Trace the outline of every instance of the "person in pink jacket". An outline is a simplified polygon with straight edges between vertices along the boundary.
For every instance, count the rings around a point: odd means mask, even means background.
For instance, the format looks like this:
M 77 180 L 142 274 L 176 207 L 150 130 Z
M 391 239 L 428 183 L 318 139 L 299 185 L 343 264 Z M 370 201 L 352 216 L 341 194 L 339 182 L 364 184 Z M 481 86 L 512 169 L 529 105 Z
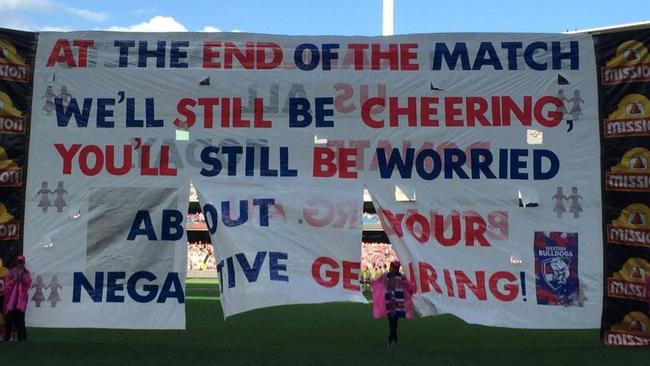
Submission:
M 646 276 L 645 281 L 646 279 L 646 291 L 648 303 L 649 304 L 648 311 L 649 316 L 650 314 L 650 273 L 647 273 Z
M 401 264 L 396 260 L 390 263 L 389 272 L 378 277 L 372 281 L 373 313 L 373 318 L 380 318 L 387 315 L 390 330 L 387 342 L 387 346 L 395 346 L 398 342 L 397 330 L 399 318 L 413 319 L 412 302 L 412 293 L 410 285 L 407 279 L 399 272 Z
M 5 279 L 5 295 L 3 307 L 3 311 L 6 323 L 6 327 L 4 337 L 4 341 L 24 341 L 27 337 L 25 323 L 25 313 L 29 299 L 28 292 L 30 288 L 32 281 L 30 272 L 25 268 L 25 257 L 19 255 L 16 259 L 16 266 L 10 270 Z

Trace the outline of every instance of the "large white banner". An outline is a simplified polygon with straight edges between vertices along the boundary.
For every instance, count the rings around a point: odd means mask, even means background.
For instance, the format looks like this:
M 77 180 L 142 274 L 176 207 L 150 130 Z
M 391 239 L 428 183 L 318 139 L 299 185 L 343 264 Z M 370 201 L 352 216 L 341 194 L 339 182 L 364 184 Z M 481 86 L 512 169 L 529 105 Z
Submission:
M 31 325 L 164 328 L 184 327 L 185 237 L 178 216 L 187 212 L 187 183 L 195 182 L 216 250 L 224 316 L 266 306 L 331 301 L 365 301 L 358 286 L 363 184 L 369 188 L 385 228 L 417 292 L 415 302 L 421 314 L 453 313 L 473 323 L 516 327 L 555 328 L 596 327 L 600 320 L 602 260 L 596 79 L 592 41 L 589 36 L 498 34 L 450 34 L 383 37 L 292 37 L 245 34 L 163 33 L 41 33 L 36 63 L 26 210 L 25 251 L 32 259 L 31 269 L 44 283 L 31 291 L 39 298 L 57 289 L 58 305 L 32 300 L 29 318 Z M 395 187 L 406 195 L 398 200 Z

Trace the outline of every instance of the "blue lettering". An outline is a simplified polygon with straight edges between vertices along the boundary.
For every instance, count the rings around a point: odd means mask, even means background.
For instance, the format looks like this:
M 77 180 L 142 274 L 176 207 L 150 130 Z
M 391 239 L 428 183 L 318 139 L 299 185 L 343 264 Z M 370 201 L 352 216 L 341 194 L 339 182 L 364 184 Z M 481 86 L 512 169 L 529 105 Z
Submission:
M 185 303 L 185 298 L 182 284 L 179 277 L 178 273 L 174 272 L 170 272 L 167 276 L 160 292 L 159 297 L 157 301 L 159 303 L 164 303 L 170 298 L 176 298 L 179 304 Z
M 441 172 L 441 159 L 439 155 L 435 150 L 431 149 L 425 149 L 418 154 L 416 158 L 416 171 L 421 178 L 427 180 L 432 180 L 437 178 Z M 432 168 L 430 172 L 426 172 L 426 163 L 425 165 L 426 158 L 430 158 L 432 161 Z
M 209 204 L 204 205 L 202 210 L 206 221 L 206 225 L 210 234 L 215 234 L 217 229 L 218 223 L 218 213 L 215 207 Z
M 480 179 L 480 173 L 482 172 L 486 178 L 490 179 L 494 179 L 496 178 L 495 174 L 491 171 L 490 166 L 493 161 L 493 155 L 489 150 L 485 149 L 471 149 L 471 163 L 472 179 Z
M 165 68 L 165 41 L 157 41 L 157 48 L 154 50 L 148 50 L 148 41 L 139 41 L 138 58 L 138 67 L 143 68 L 147 68 L 147 62 L 148 58 L 156 58 L 156 68 Z
M 146 235 L 149 240 L 153 241 L 157 240 L 153 226 L 150 216 L 149 211 L 145 210 L 139 210 L 136 215 L 131 228 L 127 237 L 127 240 L 133 240 L 139 235 Z M 141 224 L 145 224 L 143 228 L 141 228 Z
M 239 217 L 235 220 L 232 219 L 230 211 L 230 201 L 224 201 L 221 203 L 222 215 L 222 220 L 223 224 L 229 227 L 235 227 L 244 224 L 248 219 L 248 209 L 247 200 L 239 200 Z
M 570 41 L 570 50 L 567 52 L 562 52 L 561 42 L 557 41 L 551 42 L 553 61 L 553 69 L 562 69 L 562 60 L 566 59 L 570 60 L 570 70 L 579 70 L 579 45 L 577 41 Z
M 508 58 L 508 70 L 517 70 L 518 66 L 518 62 L 517 51 L 523 47 L 523 42 L 502 42 L 501 47 L 507 50 Z
M 551 151 L 543 149 L 544 150 L 533 150 L 533 178 L 536 180 L 546 180 L 550 179 L 554 177 L 558 174 L 560 166 L 560 161 L 556 154 Z M 549 167 L 546 172 L 542 171 L 543 162 L 542 161 L 543 157 L 549 160 Z
M 114 40 L 114 46 L 119 48 L 119 59 L 118 66 L 121 68 L 129 67 L 128 66 L 129 48 L 135 47 L 135 40 Z
M 289 98 L 289 126 L 293 128 L 296 127 L 306 127 L 310 125 L 312 121 L 312 117 L 309 111 L 310 107 L 310 103 L 308 99 L 304 98 Z
M 323 54 L 322 58 L 323 62 L 323 66 L 322 69 L 325 70 L 331 70 L 331 61 L 334 60 L 338 59 L 338 53 L 332 51 L 332 50 L 339 49 L 339 44 L 323 44 L 322 46 Z
M 143 295 L 137 292 L 137 284 L 140 279 L 145 279 L 149 282 L 154 282 L 157 278 L 153 273 L 144 271 L 138 271 L 131 275 L 127 283 L 127 292 L 130 297 L 135 301 L 139 303 L 146 303 L 150 302 L 154 300 L 157 294 L 158 290 L 158 286 L 150 284 L 144 284 L 141 289 L 146 293 Z
M 221 172 L 222 166 L 221 161 L 215 156 L 211 156 L 218 154 L 219 148 L 215 146 L 206 146 L 201 152 L 201 161 L 206 164 L 210 165 L 212 167 L 211 171 L 203 167 L 199 173 L 203 176 L 210 177 L 217 176 Z
M 269 262 L 270 280 L 276 281 L 280 281 L 289 282 L 289 277 L 285 274 L 281 274 L 280 271 L 286 273 L 287 267 L 286 263 L 280 263 L 279 260 L 288 260 L 288 254 L 283 252 L 269 252 Z
M 155 111 L 154 98 L 145 98 L 145 109 L 146 123 L 146 127 L 163 127 L 164 121 L 161 119 L 155 119 Z
M 227 156 L 228 165 L 227 166 L 228 176 L 237 176 L 237 156 L 243 154 L 243 148 L 240 146 L 222 146 L 222 153 Z
M 528 179 L 528 174 L 520 172 L 521 169 L 526 169 L 528 163 L 524 160 L 520 160 L 520 158 L 528 156 L 528 150 L 522 149 L 511 149 L 510 152 L 510 179 L 519 179 L 523 180 Z
M 87 127 L 91 107 L 93 102 L 92 98 L 84 98 L 82 111 L 80 111 L 76 98 L 71 98 L 67 107 L 64 108 L 62 98 L 56 98 L 54 100 L 58 127 L 66 127 L 73 114 L 77 123 L 77 127 Z
M 406 149 L 406 159 L 403 161 L 399 149 L 395 148 L 392 149 L 390 157 L 388 161 L 386 159 L 386 153 L 384 148 L 376 148 L 377 160 L 381 178 L 391 178 L 393 172 L 396 166 L 400 174 L 401 178 L 411 178 L 415 149 L 411 148 Z
M 280 176 L 285 177 L 295 177 L 299 174 L 298 173 L 296 169 L 290 169 L 289 166 L 289 151 L 288 147 L 280 147 Z
M 124 286 L 122 282 L 118 283 L 119 280 L 125 280 L 126 276 L 125 272 L 107 272 L 107 287 L 106 302 L 111 303 L 124 303 L 124 296 L 116 293 L 123 291 Z
M 444 176 L 447 180 L 453 178 L 454 171 L 460 179 L 469 179 L 469 177 L 463 169 L 462 167 L 466 161 L 466 155 L 462 150 L 454 148 L 449 149 L 444 149 Z
M 95 283 L 94 288 L 88 280 L 85 275 L 81 272 L 74 272 L 73 277 L 73 297 L 72 301 L 75 303 L 79 303 L 81 300 L 81 288 L 83 288 L 90 297 L 94 303 L 102 302 L 104 276 L 104 272 L 95 272 Z
M 182 47 L 189 47 L 189 41 L 171 41 L 170 60 L 170 68 L 188 68 L 188 63 L 183 60 L 187 57 L 187 51 L 179 49 Z
M 273 205 L 275 204 L 275 200 L 271 198 L 266 198 L 268 199 L 254 199 L 253 201 L 253 205 L 256 206 L 260 206 L 260 226 L 269 226 L 269 213 L 268 209 L 269 205 Z
M 454 70 L 460 57 L 462 70 L 469 70 L 470 66 L 468 53 L 466 43 L 462 42 L 457 43 L 454 45 L 454 49 L 451 54 L 446 44 L 442 42 L 437 42 L 434 48 L 434 52 L 432 70 L 441 70 L 443 56 L 449 70 Z
M 496 52 L 492 43 L 488 42 L 481 42 L 479 49 L 472 68 L 474 70 L 479 70 L 485 65 L 492 65 L 495 70 L 502 70 L 503 68 L 501 63 Z
M 127 98 L 126 101 L 126 127 L 143 127 L 144 125 L 144 120 L 139 120 L 135 118 L 135 98 Z
M 546 42 L 533 42 L 527 46 L 524 52 L 524 59 L 527 65 L 531 68 L 535 70 L 547 70 L 547 63 L 538 63 L 535 59 L 535 52 L 538 50 L 542 50 L 547 51 L 548 49 Z
M 107 121 L 106 119 L 114 116 L 113 110 L 107 109 L 108 106 L 115 106 L 115 99 L 109 98 L 97 98 L 97 127 L 104 128 L 114 128 L 114 121 Z
M 157 302 L 164 303 L 171 298 L 176 298 L 179 303 L 184 303 L 185 299 L 184 290 L 178 273 L 174 272 L 168 273 L 162 286 L 159 293 L 159 285 L 149 283 L 157 279 L 156 275 L 150 272 L 144 271 L 139 271 L 132 274 L 128 279 L 126 283 L 126 292 L 129 297 L 136 302 L 141 303 L 147 303 L 151 302 L 158 297 Z M 119 293 L 124 290 L 124 285 L 123 281 L 126 277 L 126 272 L 96 272 L 94 287 L 88 280 L 83 272 L 75 272 L 73 283 L 73 302 L 77 303 L 81 302 L 81 292 L 82 287 L 90 297 L 94 303 L 101 303 L 104 290 L 104 281 L 105 273 L 107 278 L 106 289 L 106 303 L 125 303 L 125 296 Z M 138 282 L 144 280 L 150 282 L 141 285 L 143 293 L 138 292 Z
M 256 254 L 255 260 L 253 266 L 251 267 L 244 253 L 240 253 L 235 255 L 239 264 L 243 271 L 245 276 L 249 283 L 256 282 L 262 265 L 265 259 L 266 255 L 266 251 L 261 251 Z
M 182 224 L 184 221 L 184 215 L 180 211 L 176 210 L 172 210 L 164 209 L 162 215 L 162 229 L 161 240 L 166 240 L 173 241 L 181 239 L 183 235 L 184 230 Z
M 305 71 L 309 71 L 314 69 L 318 66 L 320 59 L 320 52 L 317 46 L 313 44 L 308 43 L 304 43 L 296 47 L 294 54 L 294 62 L 298 68 Z M 303 54 L 306 49 L 310 51 L 309 63 L 305 63 L 303 60 Z

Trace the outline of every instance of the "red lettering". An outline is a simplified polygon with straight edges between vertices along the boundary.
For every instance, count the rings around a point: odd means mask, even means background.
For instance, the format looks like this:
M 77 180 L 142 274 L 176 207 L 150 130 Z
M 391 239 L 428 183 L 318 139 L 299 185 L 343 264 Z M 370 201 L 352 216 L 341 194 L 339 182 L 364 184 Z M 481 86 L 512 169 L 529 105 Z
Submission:
M 186 119 L 182 120 L 177 118 L 173 121 L 174 125 L 180 128 L 191 128 L 195 124 L 196 120 L 196 116 L 190 107 L 194 107 L 197 104 L 195 100 L 191 98 L 182 98 L 177 104 L 177 112 Z
M 343 260 L 343 288 L 349 290 L 356 291 L 360 291 L 359 278 L 360 262 L 352 262 Z M 351 283 L 356 280 L 356 284 Z
M 339 148 L 337 151 L 338 155 L 339 177 L 344 179 L 349 178 L 357 178 L 357 172 L 353 170 L 356 166 L 356 156 L 357 150 L 353 148 Z
M 490 126 L 491 124 L 489 120 L 484 116 L 488 109 L 488 105 L 487 101 L 483 98 L 479 97 L 472 97 L 468 96 L 466 99 L 467 109 L 467 126 L 475 126 L 477 120 L 482 126 Z
M 203 107 L 204 128 L 213 128 L 213 107 L 219 104 L 219 98 L 198 98 L 198 102 L 197 104 Z M 191 123 L 194 124 L 194 121 Z
M 462 103 L 463 99 L 462 97 L 448 97 L 444 99 L 445 113 L 445 122 L 447 126 L 452 127 L 462 127 L 464 122 L 461 116 L 462 114 L 462 109 L 455 106 Z M 456 119 L 456 117 L 461 117 L 460 119 Z
M 483 218 L 477 212 L 470 211 L 469 213 L 465 213 L 465 224 L 466 246 L 473 246 L 476 240 L 482 246 L 490 246 L 489 242 L 488 242 L 484 236 L 487 230 L 487 225 Z
M 429 240 L 430 236 L 430 226 L 427 218 L 420 214 L 415 213 L 408 216 L 405 223 L 407 228 L 409 231 L 417 241 L 423 244 Z M 416 230 L 415 224 L 419 225 L 418 226 L 419 230 Z
M 140 147 L 141 153 L 141 174 L 149 176 L 158 176 L 158 168 L 153 168 L 149 166 L 150 158 L 150 153 L 151 145 L 143 145 Z
M 410 71 L 414 71 L 419 70 L 419 65 L 417 62 L 417 55 L 418 43 L 409 43 L 407 44 L 400 44 L 400 62 L 401 70 Z M 415 61 L 415 63 L 411 63 L 411 61 Z
M 493 295 L 498 299 L 505 302 L 514 300 L 518 296 L 519 290 L 519 286 L 516 284 L 517 278 L 514 274 L 504 271 L 496 272 L 490 276 L 489 283 L 489 287 Z M 503 286 L 503 292 L 499 287 L 499 282 L 504 280 L 509 282 Z
M 503 118 L 503 126 L 509 126 L 511 121 L 511 113 L 514 113 L 515 117 L 519 120 L 522 125 L 526 126 L 530 126 L 532 122 L 531 113 L 532 96 L 524 96 L 524 103 L 523 110 L 508 96 L 501 97 Z
M 212 49 L 215 47 L 221 47 L 221 42 L 205 42 L 203 45 L 203 68 L 220 68 L 222 63 L 214 61 L 214 59 L 220 57 L 220 51 Z
M 403 214 L 398 214 L 394 215 L 391 211 L 381 208 L 377 211 L 383 227 L 388 235 L 391 235 L 393 231 L 399 238 L 403 238 L 403 233 L 401 225 L 402 220 L 405 215 Z M 392 232 L 388 231 L 391 230 Z
M 170 147 L 167 145 L 161 145 L 159 176 L 176 176 L 177 169 L 169 166 L 170 160 Z
M 562 121 L 563 115 L 560 111 L 560 107 L 563 107 L 563 102 L 559 99 L 555 97 L 549 96 L 544 96 L 535 103 L 534 110 L 535 119 L 541 124 L 546 127 L 555 127 Z M 549 105 L 554 106 L 547 112 L 548 118 L 543 114 L 543 110 L 545 106 L 551 104 Z
M 119 167 L 116 166 L 115 148 L 114 145 L 106 145 L 106 168 L 107 172 L 113 175 L 119 176 L 127 174 L 131 170 L 132 164 L 132 145 L 123 145 L 123 152 L 122 165 Z
M 407 116 L 407 122 L 409 127 L 417 127 L 417 99 L 414 97 L 407 97 L 407 107 L 399 107 L 399 97 L 389 97 L 389 123 L 391 127 L 399 127 L 399 116 L 402 115 Z
M 434 291 L 439 294 L 442 294 L 442 290 L 437 282 L 437 275 L 435 270 L 430 264 L 423 262 L 419 262 L 418 266 L 421 288 L 423 293 L 431 291 L 430 290 L 429 286 L 432 286 Z
M 272 121 L 264 119 L 264 103 L 263 98 L 254 98 L 254 128 L 272 128 Z
M 460 222 L 460 216 L 458 212 L 454 212 L 448 216 L 451 221 L 451 236 L 448 238 L 445 237 L 445 219 L 443 215 L 437 214 L 434 215 L 434 231 L 436 240 L 443 246 L 451 246 L 455 245 L 459 242 L 461 237 Z
M 341 113 L 349 113 L 355 110 L 356 108 L 355 104 L 352 102 L 346 105 L 345 102 L 349 101 L 353 97 L 354 93 L 353 87 L 349 84 L 345 83 L 338 83 L 334 85 L 335 92 L 342 91 L 342 93 L 336 96 L 334 100 L 334 105 L 337 111 Z
M 324 274 L 326 278 L 325 280 L 321 275 L 321 268 L 326 265 L 333 269 L 338 269 L 339 267 L 337 262 L 331 258 L 327 257 L 319 257 L 313 262 L 312 267 L 312 276 L 316 281 L 320 285 L 324 287 L 329 288 L 334 287 L 338 283 L 339 279 L 339 272 L 330 270 L 325 270 Z
M 329 224 L 334 220 L 336 212 L 335 207 L 332 203 L 327 200 L 320 198 L 312 198 L 306 203 L 313 207 L 307 207 L 303 209 L 303 216 L 306 222 L 310 225 L 316 227 L 321 227 L 325 226 Z M 321 208 L 316 207 L 314 206 L 321 206 Z M 320 214 L 323 217 L 319 217 Z
M 314 147 L 313 164 L 313 177 L 331 177 L 335 175 L 337 169 L 334 160 L 336 157 L 334 150 L 326 147 Z
M 94 176 L 100 173 L 103 167 L 104 163 L 104 158 L 102 150 L 98 146 L 94 145 L 85 145 L 81 150 L 79 154 L 79 164 L 81 172 L 85 175 L 90 176 Z M 94 156 L 93 160 L 94 164 L 91 168 L 89 161 L 89 157 L 92 153 Z
M 398 44 L 388 44 L 388 51 L 381 51 L 381 44 L 371 44 L 371 70 L 380 70 L 382 61 L 386 59 L 389 63 L 391 70 L 399 70 L 399 63 Z
M 432 116 L 437 116 L 438 112 L 437 105 L 439 102 L 439 98 L 435 97 L 423 97 L 421 101 L 420 110 L 421 125 L 425 127 L 437 127 L 439 124 L 439 120 L 435 118 L 432 118 Z
M 283 55 L 282 50 L 276 43 L 268 42 L 261 42 L 257 44 L 256 56 L 257 58 L 257 69 L 272 69 L 278 67 L 282 62 Z M 267 49 L 271 51 L 273 57 L 268 63 L 266 60 L 266 53 Z
M 461 270 L 454 271 L 458 292 L 458 298 L 465 299 L 467 298 L 465 287 L 469 288 L 478 300 L 485 301 L 487 298 L 485 287 L 485 271 L 475 271 L 476 283 L 472 283 L 468 276 Z
M 77 67 L 68 39 L 58 39 L 55 44 L 49 56 L 48 61 L 46 65 L 48 67 L 54 66 L 56 63 L 65 62 L 68 67 Z
M 376 106 L 385 107 L 385 99 L 376 97 L 374 98 L 370 98 L 364 102 L 363 101 L 361 113 L 362 121 L 367 125 L 372 128 L 382 128 L 384 125 L 384 119 L 376 120 L 372 118 L 371 113 L 371 109 Z
M 87 62 L 88 48 L 90 48 L 94 46 L 94 40 L 86 40 L 77 39 L 73 40 L 73 45 L 79 49 L 79 55 L 78 66 L 81 67 L 87 67 Z
M 224 69 L 233 69 L 233 56 L 244 69 L 253 69 L 255 65 L 255 47 L 253 42 L 246 42 L 245 50 L 243 52 L 239 49 L 235 43 L 231 42 L 226 42 L 224 49 Z
M 62 173 L 67 175 L 71 174 L 72 166 L 72 160 L 81 147 L 81 144 L 75 144 L 71 145 L 67 150 L 63 144 L 56 143 L 54 146 L 59 153 L 63 160 Z
M 363 70 L 364 68 L 365 51 L 369 48 L 369 44 L 348 44 L 348 48 L 352 50 L 353 50 L 353 58 L 354 62 L 355 70 Z

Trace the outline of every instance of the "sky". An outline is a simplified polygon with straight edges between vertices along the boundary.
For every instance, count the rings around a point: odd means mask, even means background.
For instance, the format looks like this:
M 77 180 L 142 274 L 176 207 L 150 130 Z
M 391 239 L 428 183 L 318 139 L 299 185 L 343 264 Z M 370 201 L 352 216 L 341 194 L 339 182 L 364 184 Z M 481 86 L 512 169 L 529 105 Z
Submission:
M 240 32 L 297 35 L 359 35 L 376 36 L 382 33 L 382 0 L 233 0 L 194 0 L 176 1 L 154 0 L 118 0 L 102 1 L 80 0 L 0 0 L 0 27 L 32 31 L 67 31 L 98 30 L 170 32 L 176 31 L 209 32 Z M 618 0 L 614 1 L 582 0 L 511 1 L 467 0 L 444 1 L 434 0 L 394 0 L 394 34 L 461 32 L 513 32 L 556 33 L 573 30 L 624 24 L 650 20 L 650 7 L 647 0 Z

